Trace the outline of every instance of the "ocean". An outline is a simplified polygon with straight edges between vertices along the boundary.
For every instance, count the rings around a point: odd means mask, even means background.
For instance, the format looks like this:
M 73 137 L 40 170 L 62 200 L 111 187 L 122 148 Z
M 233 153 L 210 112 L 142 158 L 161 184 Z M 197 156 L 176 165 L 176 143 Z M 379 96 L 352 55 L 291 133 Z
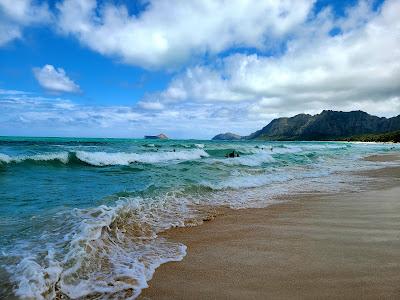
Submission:
M 0 137 L 0 298 L 14 298 L 52 299 L 56 298 L 127 299 L 137 297 L 148 282 L 159 265 L 169 261 L 180 261 L 186 254 L 186 245 L 160 237 L 159 233 L 176 226 L 194 226 L 202 223 L 208 208 L 222 205 L 237 209 L 251 207 L 263 207 L 285 200 L 285 196 L 294 193 L 356 191 L 365 186 L 365 178 L 355 175 L 353 171 L 372 169 L 396 163 L 392 162 L 379 163 L 363 160 L 368 155 L 400 150 L 399 145 L 337 142 L 275 142 L 247 141 L 230 142 L 194 140 L 93 139 L 89 138 L 44 138 Z M 240 157 L 225 158 L 234 150 Z

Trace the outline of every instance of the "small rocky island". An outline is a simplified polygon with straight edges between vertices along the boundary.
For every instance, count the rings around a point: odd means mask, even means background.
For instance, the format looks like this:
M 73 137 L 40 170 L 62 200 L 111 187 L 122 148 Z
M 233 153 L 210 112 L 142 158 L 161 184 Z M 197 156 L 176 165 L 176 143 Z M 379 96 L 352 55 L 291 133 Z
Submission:
M 161 133 L 162 134 L 151 136 L 153 135 L 144 136 L 145 139 L 169 139 L 165 134 Z
M 230 132 L 226 132 L 226 133 L 219 134 L 213 137 L 212 140 L 240 140 L 242 138 L 241 136 Z

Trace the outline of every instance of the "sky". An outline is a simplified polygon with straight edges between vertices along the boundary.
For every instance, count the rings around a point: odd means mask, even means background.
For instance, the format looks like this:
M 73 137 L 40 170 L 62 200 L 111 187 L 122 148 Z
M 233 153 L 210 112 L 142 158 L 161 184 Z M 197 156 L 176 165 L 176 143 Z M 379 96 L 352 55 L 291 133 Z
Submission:
M 266 125 L 274 118 L 291 116 L 301 113 L 315 114 L 327 109 L 347 111 L 362 110 L 378 116 L 391 117 L 400 114 L 400 0 L 335 0 L 190 0 L 0 0 L 0 135 L 139 138 L 145 135 L 164 133 L 173 138 L 189 138 L 208 139 L 221 132 L 232 132 L 246 136 Z

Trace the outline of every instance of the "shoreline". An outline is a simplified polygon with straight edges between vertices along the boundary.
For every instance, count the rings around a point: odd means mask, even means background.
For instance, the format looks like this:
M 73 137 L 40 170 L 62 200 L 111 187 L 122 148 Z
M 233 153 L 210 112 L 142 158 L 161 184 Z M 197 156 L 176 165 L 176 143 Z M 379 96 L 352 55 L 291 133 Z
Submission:
M 387 167 L 360 173 L 360 175 L 377 179 L 376 183 L 361 192 L 351 193 L 291 195 L 289 201 L 272 205 L 266 208 L 252 208 L 237 210 L 225 208 L 217 209 L 217 216 L 201 225 L 195 227 L 173 228 L 160 235 L 170 240 L 183 243 L 187 246 L 187 255 L 179 262 L 172 262 L 161 265 L 148 283 L 150 287 L 143 290 L 138 299 L 222 299 L 309 298 L 358 298 L 400 297 L 400 240 L 397 229 L 400 224 L 400 201 L 397 200 L 399 194 L 400 167 Z M 369 160 L 386 162 L 400 159 L 397 154 L 370 156 Z

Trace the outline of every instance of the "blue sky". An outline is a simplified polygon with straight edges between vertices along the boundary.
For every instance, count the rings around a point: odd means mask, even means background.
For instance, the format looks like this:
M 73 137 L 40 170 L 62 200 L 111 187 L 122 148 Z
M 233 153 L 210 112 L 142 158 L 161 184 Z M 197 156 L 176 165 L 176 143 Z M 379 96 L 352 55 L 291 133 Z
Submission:
M 279 1 L 224 1 L 210 0 L 185 2 L 172 0 L 139 1 L 77 0 L 40 1 L 28 0 L 0 0 L 0 135 L 126 137 L 135 137 L 162 132 L 174 138 L 209 138 L 220 132 L 231 131 L 245 135 L 265 125 L 274 118 L 302 113 L 317 113 L 324 109 L 351 110 L 361 109 L 373 114 L 390 117 L 400 113 L 400 37 L 399 26 L 400 4 L 398 0 L 376 1 L 283 0 Z

